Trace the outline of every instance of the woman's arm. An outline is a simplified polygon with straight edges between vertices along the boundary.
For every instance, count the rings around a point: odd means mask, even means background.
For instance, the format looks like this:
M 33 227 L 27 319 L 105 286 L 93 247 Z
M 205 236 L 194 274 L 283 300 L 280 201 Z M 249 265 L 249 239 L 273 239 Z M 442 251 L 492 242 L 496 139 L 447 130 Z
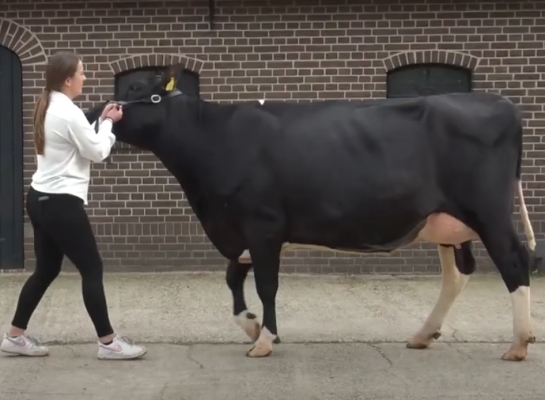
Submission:
M 112 147 L 116 140 L 115 136 L 111 133 L 113 122 L 109 117 L 100 122 L 100 119 L 94 123 L 99 123 L 99 129 L 97 134 L 89 123 L 83 111 L 79 110 L 79 112 L 75 112 L 69 123 L 68 130 L 72 139 L 82 156 L 94 162 L 101 162 L 109 156 Z

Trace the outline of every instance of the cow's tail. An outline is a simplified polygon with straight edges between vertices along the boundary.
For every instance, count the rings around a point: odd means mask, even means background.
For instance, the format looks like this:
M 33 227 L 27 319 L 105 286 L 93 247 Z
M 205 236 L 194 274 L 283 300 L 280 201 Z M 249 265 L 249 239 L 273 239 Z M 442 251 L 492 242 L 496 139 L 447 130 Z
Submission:
M 522 186 L 521 171 L 522 160 L 523 154 L 523 128 L 522 119 L 519 111 L 517 114 L 518 120 L 518 136 L 517 140 L 519 147 L 519 151 L 517 163 L 516 173 L 516 177 L 517 191 L 519 199 L 520 205 L 520 213 L 525 232 L 526 237 L 528 242 L 528 246 L 533 253 L 536 247 L 536 242 L 534 232 L 528 214 L 524 198 Z
M 517 190 L 520 203 L 520 213 L 525 232 L 528 242 L 528 246 L 533 253 L 536 247 L 536 242 L 534 233 L 525 203 L 522 187 L 522 183 L 520 177 L 517 180 Z

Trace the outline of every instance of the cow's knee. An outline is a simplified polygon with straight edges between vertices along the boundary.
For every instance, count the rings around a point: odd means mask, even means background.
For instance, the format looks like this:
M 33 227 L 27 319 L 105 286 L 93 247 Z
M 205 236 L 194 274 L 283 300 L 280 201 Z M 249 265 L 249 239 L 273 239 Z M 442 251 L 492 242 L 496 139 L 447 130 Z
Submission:
M 248 273 L 252 266 L 247 264 L 242 264 L 234 261 L 230 261 L 227 268 L 226 273 L 226 282 L 228 286 L 231 291 L 243 290 L 244 284 L 247 277 Z

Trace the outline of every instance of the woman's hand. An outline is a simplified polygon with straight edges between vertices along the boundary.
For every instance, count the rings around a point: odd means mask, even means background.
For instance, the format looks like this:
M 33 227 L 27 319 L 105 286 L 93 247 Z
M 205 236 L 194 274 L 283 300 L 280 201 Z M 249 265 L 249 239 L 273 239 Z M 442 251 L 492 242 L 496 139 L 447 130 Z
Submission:
M 103 110 L 100 118 L 102 119 L 100 120 L 104 120 L 109 112 L 116 106 L 116 103 L 108 103 Z
M 113 122 L 117 122 L 118 121 L 122 118 L 123 114 L 121 107 L 122 106 L 116 105 L 107 113 L 106 117 L 109 118 L 111 118 Z

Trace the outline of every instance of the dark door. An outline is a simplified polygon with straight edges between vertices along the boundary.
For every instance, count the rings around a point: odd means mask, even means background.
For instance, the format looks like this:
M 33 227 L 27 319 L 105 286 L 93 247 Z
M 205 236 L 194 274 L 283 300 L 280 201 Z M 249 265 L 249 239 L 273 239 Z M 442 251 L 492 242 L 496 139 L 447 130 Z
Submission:
M 22 155 L 23 141 L 22 118 L 22 70 L 20 61 L 17 55 L 5 47 L 0 46 L 0 269 L 23 269 L 23 204 L 24 200 L 23 189 L 23 162 Z
M 462 67 L 440 64 L 417 64 L 401 67 L 390 72 L 387 79 L 387 97 L 393 98 L 422 96 L 429 95 L 471 91 L 471 71 Z

